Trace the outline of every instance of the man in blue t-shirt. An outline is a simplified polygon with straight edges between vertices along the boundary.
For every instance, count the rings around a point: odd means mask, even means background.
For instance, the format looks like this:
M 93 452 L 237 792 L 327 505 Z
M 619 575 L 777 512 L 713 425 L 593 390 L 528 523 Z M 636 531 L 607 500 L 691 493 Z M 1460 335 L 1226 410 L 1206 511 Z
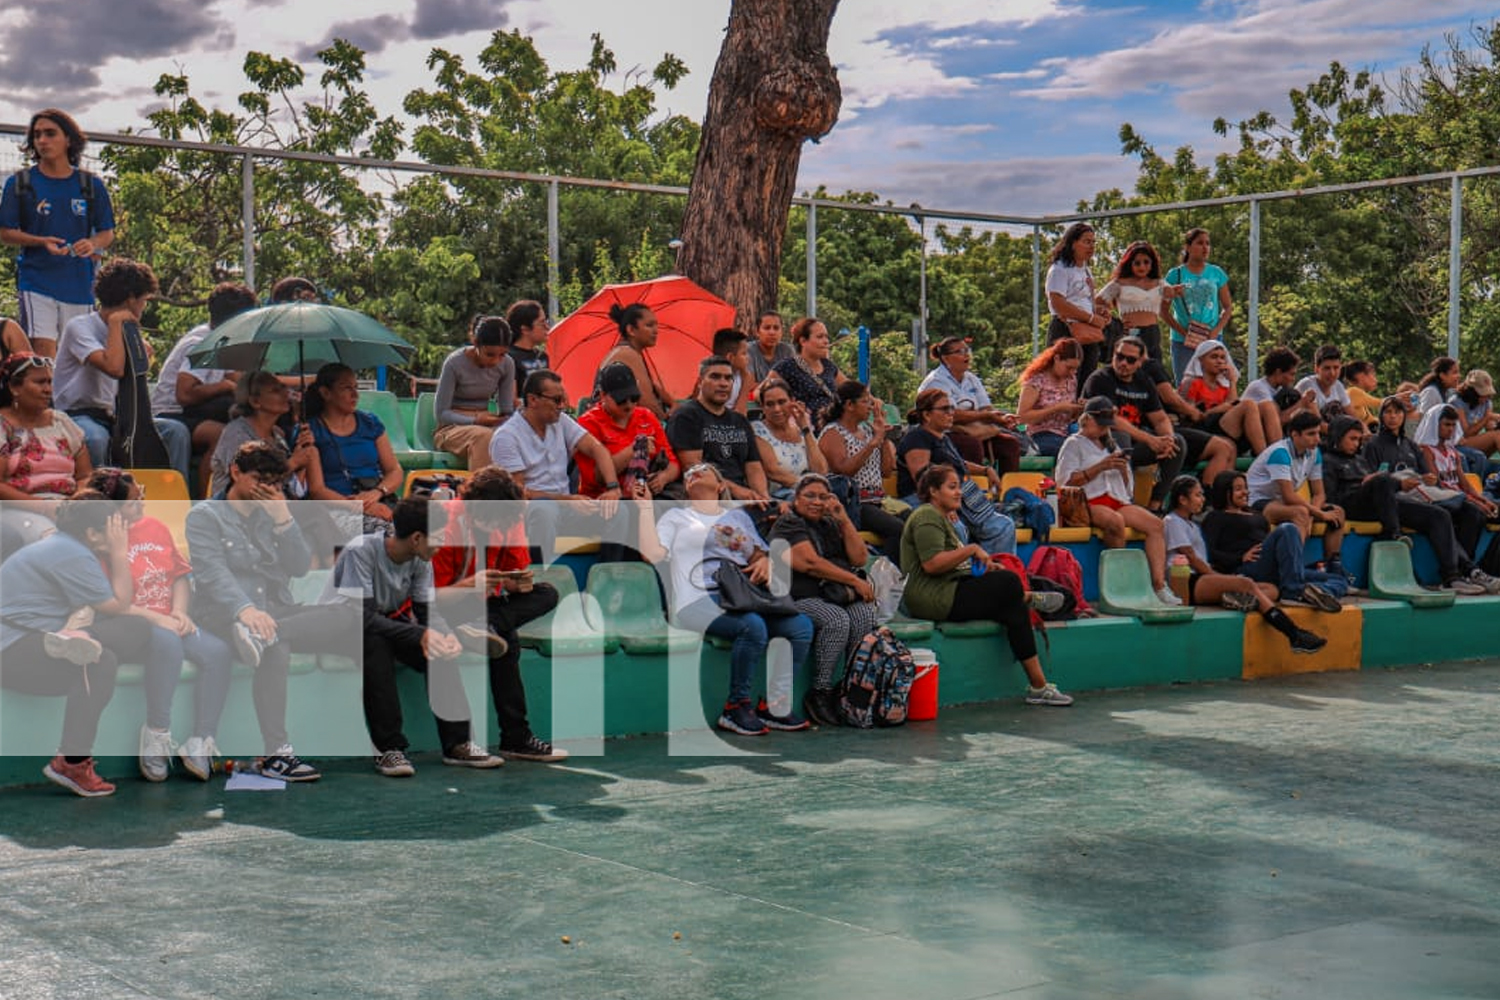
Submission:
M 33 114 L 22 152 L 37 162 L 8 178 L 0 195 L 0 242 L 21 248 L 16 263 L 20 321 L 38 354 L 54 358 L 58 339 L 69 321 L 92 311 L 96 260 L 113 243 L 115 222 L 107 190 L 99 178 L 78 168 L 87 138 L 72 117 L 54 108 Z

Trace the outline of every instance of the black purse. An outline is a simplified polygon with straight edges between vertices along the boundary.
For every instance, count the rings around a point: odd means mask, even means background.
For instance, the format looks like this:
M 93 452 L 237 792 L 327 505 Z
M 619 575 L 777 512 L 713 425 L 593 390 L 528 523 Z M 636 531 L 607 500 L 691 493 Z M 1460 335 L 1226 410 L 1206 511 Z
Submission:
M 719 596 L 720 609 L 726 612 L 753 613 L 762 615 L 785 616 L 795 615 L 799 613 L 790 595 L 774 595 L 768 587 L 753 583 L 738 565 L 726 559 L 720 561 L 713 575 Z

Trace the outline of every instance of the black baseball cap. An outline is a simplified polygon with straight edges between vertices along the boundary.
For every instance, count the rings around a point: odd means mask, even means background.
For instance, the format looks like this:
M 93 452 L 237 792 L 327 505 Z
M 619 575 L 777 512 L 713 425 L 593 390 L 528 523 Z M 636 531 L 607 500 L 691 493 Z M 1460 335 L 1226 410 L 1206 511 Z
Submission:
M 637 380 L 630 368 L 625 364 L 616 362 L 609 365 L 602 369 L 599 378 L 600 391 L 610 396 L 617 403 L 640 400 L 641 394 Z
M 1096 396 L 1087 400 L 1084 407 L 1084 413 L 1101 426 L 1111 426 L 1115 421 L 1116 408 L 1112 400 L 1104 396 Z

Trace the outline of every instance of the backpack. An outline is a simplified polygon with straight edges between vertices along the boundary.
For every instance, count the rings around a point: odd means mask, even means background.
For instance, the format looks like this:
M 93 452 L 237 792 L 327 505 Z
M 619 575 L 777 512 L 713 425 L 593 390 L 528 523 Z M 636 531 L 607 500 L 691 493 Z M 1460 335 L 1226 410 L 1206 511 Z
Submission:
M 880 627 L 863 638 L 851 658 L 836 691 L 839 715 L 844 725 L 866 729 L 877 727 L 902 725 L 906 720 L 908 696 L 916 673 L 910 651 L 887 627 Z
M 1050 530 L 1057 520 L 1052 507 L 1033 492 L 1022 487 L 1010 487 L 1003 496 L 1000 511 L 1010 517 L 1018 528 L 1029 527 L 1033 532 L 1034 540 L 1039 543 L 1046 543 L 1050 536 Z
M 406 492 L 408 496 L 434 498 L 434 492 L 438 493 L 437 499 L 450 499 L 455 496 L 466 478 L 442 472 L 434 471 L 412 478 Z M 442 491 L 447 491 L 445 495 Z
M 34 217 L 37 198 L 31 174 L 31 166 L 16 171 L 14 175 L 15 183 L 14 192 L 18 199 L 22 232 L 29 232 Z M 80 185 L 80 195 L 86 203 L 86 216 L 90 234 L 98 232 L 95 198 L 94 175 L 89 171 L 79 167 L 75 169 Z
M 1073 598 L 1073 606 L 1068 617 L 1076 617 L 1082 614 L 1092 614 L 1092 609 L 1084 596 L 1082 569 L 1076 558 L 1068 549 L 1059 546 L 1041 545 L 1033 551 L 1027 570 L 1032 576 L 1045 579 L 1058 585 Z

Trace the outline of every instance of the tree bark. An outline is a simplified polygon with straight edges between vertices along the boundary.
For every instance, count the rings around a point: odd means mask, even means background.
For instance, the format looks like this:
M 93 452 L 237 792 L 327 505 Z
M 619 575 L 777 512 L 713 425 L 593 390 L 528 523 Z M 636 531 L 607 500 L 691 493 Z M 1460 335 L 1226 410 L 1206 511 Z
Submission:
M 829 31 L 838 0 L 733 0 L 728 27 L 710 86 L 708 102 L 682 230 L 679 271 L 736 307 L 738 327 L 752 331 L 759 312 L 776 307 L 783 240 L 804 142 L 827 134 L 836 123 L 842 97 L 836 73 L 827 53 Z

